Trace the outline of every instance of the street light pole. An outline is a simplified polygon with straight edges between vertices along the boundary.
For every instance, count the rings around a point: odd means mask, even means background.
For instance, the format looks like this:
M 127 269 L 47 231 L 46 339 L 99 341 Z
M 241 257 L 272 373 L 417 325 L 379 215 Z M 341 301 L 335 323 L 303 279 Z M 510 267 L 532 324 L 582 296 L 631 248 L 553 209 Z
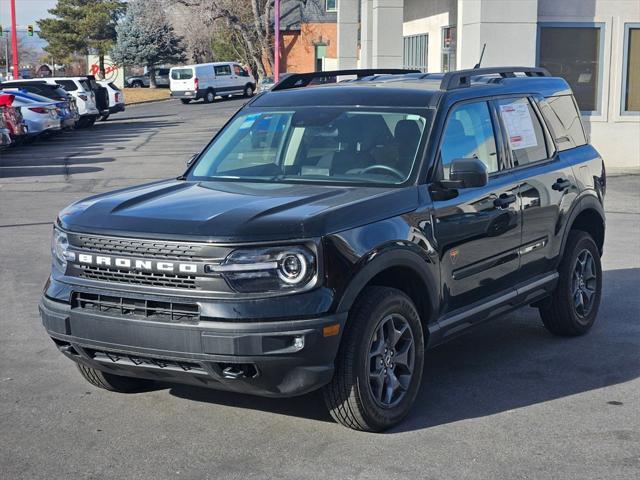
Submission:
M 274 14 L 275 18 L 275 26 L 274 30 L 275 36 L 275 45 L 274 60 L 275 66 L 274 79 L 276 83 L 279 81 L 280 67 L 280 0 L 275 0 L 275 10 Z
M 10 0 L 11 18 L 12 45 L 13 65 L 13 79 L 17 79 L 20 78 L 19 67 L 17 41 L 16 12 L 15 9 L 15 0 Z

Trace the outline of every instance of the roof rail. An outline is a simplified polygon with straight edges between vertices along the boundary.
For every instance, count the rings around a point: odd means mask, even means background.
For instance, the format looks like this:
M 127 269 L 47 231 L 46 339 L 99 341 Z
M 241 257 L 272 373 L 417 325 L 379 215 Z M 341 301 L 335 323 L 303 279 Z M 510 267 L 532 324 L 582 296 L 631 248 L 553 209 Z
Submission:
M 540 67 L 488 67 L 484 68 L 470 69 L 449 72 L 445 74 L 441 81 L 440 89 L 445 91 L 450 90 L 469 87 L 471 84 L 471 78 L 475 76 L 494 74 L 499 74 L 502 78 L 515 77 L 517 73 L 523 73 L 527 76 L 531 77 L 535 76 L 542 77 L 551 76 L 549 72 L 544 68 Z
M 356 75 L 358 79 L 369 76 L 376 75 L 401 75 L 409 73 L 419 73 L 419 70 L 403 69 L 354 69 L 350 70 L 345 70 L 325 71 L 305 73 L 298 73 L 290 75 L 279 82 L 273 87 L 271 91 L 275 91 L 282 90 L 305 87 L 309 85 L 314 79 L 331 79 L 332 77 L 352 75 Z

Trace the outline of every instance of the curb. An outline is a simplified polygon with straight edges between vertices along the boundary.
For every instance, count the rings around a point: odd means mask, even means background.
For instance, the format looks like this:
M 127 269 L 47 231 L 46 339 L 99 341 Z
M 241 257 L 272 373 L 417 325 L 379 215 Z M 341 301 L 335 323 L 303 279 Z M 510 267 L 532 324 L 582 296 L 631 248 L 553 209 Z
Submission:
M 128 104 L 125 99 L 125 108 L 133 107 L 134 106 L 146 104 L 151 103 L 164 102 L 162 101 L 174 100 L 171 98 L 163 98 L 159 99 L 154 99 L 137 102 Z

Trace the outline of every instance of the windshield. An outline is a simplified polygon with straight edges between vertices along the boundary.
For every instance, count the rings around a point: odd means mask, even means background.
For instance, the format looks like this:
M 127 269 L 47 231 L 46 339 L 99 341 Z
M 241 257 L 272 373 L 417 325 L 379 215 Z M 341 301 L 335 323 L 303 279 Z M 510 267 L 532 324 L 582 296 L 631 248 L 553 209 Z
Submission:
M 177 69 L 172 69 L 171 72 L 171 78 L 174 80 L 187 80 L 192 78 L 193 76 L 193 70 L 189 68 L 181 68 Z
M 431 116 L 430 110 L 415 110 L 363 109 L 352 107 L 295 107 L 282 110 L 260 110 L 248 108 L 235 117 L 201 155 L 190 174 L 192 179 L 230 179 L 277 182 L 352 183 L 401 184 L 410 177 L 422 137 Z

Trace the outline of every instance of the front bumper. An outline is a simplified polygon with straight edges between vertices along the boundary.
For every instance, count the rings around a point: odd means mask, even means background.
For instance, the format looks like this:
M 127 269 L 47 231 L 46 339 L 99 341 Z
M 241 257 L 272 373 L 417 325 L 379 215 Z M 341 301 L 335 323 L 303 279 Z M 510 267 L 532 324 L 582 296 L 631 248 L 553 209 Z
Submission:
M 268 321 L 200 321 L 192 323 L 181 323 L 117 316 L 104 312 L 90 313 L 80 308 L 71 308 L 71 304 L 55 301 L 43 296 L 39 305 L 43 325 L 62 353 L 74 361 L 112 374 L 196 385 L 272 397 L 284 397 L 300 395 L 316 389 L 329 382 L 333 374 L 334 364 L 340 341 L 340 334 L 327 337 L 323 336 L 323 327 L 338 324 L 343 332 L 346 314 L 325 316 L 311 319 Z M 301 337 L 304 345 L 300 348 L 294 344 Z

